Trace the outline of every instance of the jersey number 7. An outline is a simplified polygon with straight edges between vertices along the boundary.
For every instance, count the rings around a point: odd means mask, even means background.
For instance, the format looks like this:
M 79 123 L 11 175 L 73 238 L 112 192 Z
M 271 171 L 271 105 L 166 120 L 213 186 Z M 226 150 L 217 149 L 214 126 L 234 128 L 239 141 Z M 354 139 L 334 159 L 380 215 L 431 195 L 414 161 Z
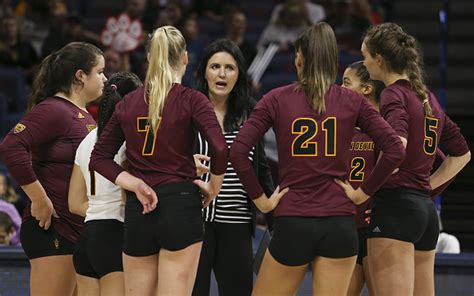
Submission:
M 144 132 L 146 133 L 142 151 L 142 156 L 153 156 L 156 140 L 156 131 L 152 133 L 151 129 L 151 125 L 148 119 L 148 117 L 137 117 L 137 131 L 140 132 Z M 161 117 L 158 122 L 158 125 L 156 130 L 158 130 L 159 127 L 161 122 Z

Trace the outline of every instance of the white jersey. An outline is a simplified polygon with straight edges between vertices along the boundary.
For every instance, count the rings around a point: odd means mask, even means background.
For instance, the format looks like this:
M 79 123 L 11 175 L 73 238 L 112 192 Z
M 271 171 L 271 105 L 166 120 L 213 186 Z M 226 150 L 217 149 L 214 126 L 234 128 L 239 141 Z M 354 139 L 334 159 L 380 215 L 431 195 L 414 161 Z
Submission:
M 109 219 L 114 219 L 124 222 L 124 203 L 122 199 L 122 195 L 121 188 L 114 184 L 98 173 L 89 170 L 90 157 L 97 139 L 97 129 L 94 129 L 86 136 L 80 144 L 76 152 L 75 160 L 75 164 L 79 166 L 84 177 L 86 185 L 88 201 L 89 205 L 86 214 L 85 221 Z M 120 165 L 126 159 L 125 152 L 125 143 L 124 143 L 113 160 Z

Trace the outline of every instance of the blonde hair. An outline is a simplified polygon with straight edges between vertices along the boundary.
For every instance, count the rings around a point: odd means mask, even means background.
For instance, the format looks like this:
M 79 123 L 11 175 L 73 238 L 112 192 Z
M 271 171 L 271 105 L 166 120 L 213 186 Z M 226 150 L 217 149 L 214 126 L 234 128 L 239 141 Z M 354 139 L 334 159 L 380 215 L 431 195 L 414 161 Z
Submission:
M 180 59 L 182 55 L 186 50 L 186 46 L 184 38 L 179 30 L 172 26 L 164 26 L 155 30 L 152 35 L 149 45 L 149 63 L 144 84 L 145 90 L 145 100 L 148 99 L 149 105 L 149 121 L 154 132 L 157 130 L 159 120 L 162 114 L 166 98 L 172 87 L 176 74 L 181 68 Z
M 338 64 L 338 50 L 335 35 L 331 27 L 326 23 L 320 22 L 306 30 L 295 42 L 295 48 L 303 57 L 304 61 L 302 70 L 298 78 L 302 89 L 308 97 L 309 102 L 313 109 L 320 114 L 325 112 L 325 95 L 336 79 Z

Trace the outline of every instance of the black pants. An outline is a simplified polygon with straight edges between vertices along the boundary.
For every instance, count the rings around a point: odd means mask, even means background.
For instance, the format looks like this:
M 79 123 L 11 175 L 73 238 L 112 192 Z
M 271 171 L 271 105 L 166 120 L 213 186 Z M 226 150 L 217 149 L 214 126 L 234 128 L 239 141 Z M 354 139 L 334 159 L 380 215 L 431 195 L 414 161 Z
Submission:
M 204 238 L 196 280 L 192 295 L 195 296 L 208 296 L 210 292 L 211 271 L 214 271 L 218 285 L 219 295 L 222 296 L 234 295 L 242 296 L 251 295 L 253 284 L 253 272 L 252 267 L 253 261 L 252 246 L 251 223 L 238 224 L 209 222 L 205 222 L 205 231 Z

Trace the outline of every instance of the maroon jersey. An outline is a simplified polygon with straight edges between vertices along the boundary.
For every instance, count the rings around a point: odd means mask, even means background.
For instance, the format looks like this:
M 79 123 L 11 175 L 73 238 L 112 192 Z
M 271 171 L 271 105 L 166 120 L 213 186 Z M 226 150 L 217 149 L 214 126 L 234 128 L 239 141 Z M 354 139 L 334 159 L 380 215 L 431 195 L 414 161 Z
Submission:
M 361 186 L 364 192 L 371 196 L 403 159 L 404 153 L 400 139 L 372 106 L 361 95 L 333 84 L 325 95 L 326 111 L 320 115 L 309 105 L 307 97 L 304 92 L 298 89 L 298 84 L 294 83 L 274 90 L 265 95 L 259 102 L 248 120 L 240 131 L 231 149 L 231 160 L 240 180 L 251 198 L 260 197 L 263 191 L 247 157 L 250 150 L 272 125 L 276 135 L 279 163 L 279 180 L 280 188 L 290 187 L 289 192 L 283 197 L 275 210 L 275 216 L 326 216 L 355 214 L 354 204 L 349 200 L 342 188 L 334 182 L 335 178 L 344 179 L 347 175 L 347 161 L 354 128 L 358 126 L 371 137 L 384 152 L 383 156 L 373 172 Z
M 49 97 L 32 109 L 7 135 L 0 146 L 0 154 L 11 174 L 20 185 L 29 184 L 37 180 L 41 183 L 52 202 L 60 219 L 52 218 L 52 227 L 60 234 L 69 240 L 75 242 L 81 233 L 83 224 L 83 218 L 68 212 L 68 195 L 69 183 L 75 156 L 76 149 L 84 138 L 96 125 L 94 120 L 90 114 L 68 101 L 58 97 Z M 31 216 L 29 204 L 24 213 L 24 219 Z
M 381 95 L 381 99 L 380 110 L 382 115 L 386 120 L 400 136 L 407 139 L 406 153 L 406 157 L 400 167 L 398 172 L 390 176 L 384 187 L 389 188 L 401 187 L 429 191 L 431 190 L 429 178 L 435 157 L 436 149 L 439 144 L 446 149 L 447 153 L 453 156 L 459 156 L 463 155 L 469 151 L 467 144 L 458 127 L 444 112 L 433 94 L 429 92 L 429 101 L 433 111 L 433 116 L 425 116 L 421 100 L 411 88 L 409 82 L 405 80 L 399 80 L 384 89 Z
M 437 148 L 435 156 L 435 158 L 431 172 L 432 175 L 441 165 L 444 161 L 446 157 L 444 153 L 438 148 Z M 454 181 L 455 177 L 454 177 L 448 181 L 435 189 L 430 191 L 429 195 L 433 198 L 434 198 L 442 194 L 445 189 Z
M 128 162 L 128 171 L 133 175 L 144 180 L 150 186 L 167 183 L 179 182 L 196 179 L 196 169 L 193 157 L 193 151 L 197 134 L 196 128 L 206 139 L 210 146 L 210 155 L 212 160 L 211 173 L 219 175 L 225 173 L 227 164 L 228 148 L 210 101 L 200 92 L 188 88 L 176 83 L 172 88 L 165 102 L 163 113 L 157 132 L 151 133 L 148 121 L 148 104 L 144 98 L 144 87 L 141 87 L 125 96 L 123 100 L 116 105 L 115 111 L 98 140 L 92 153 L 90 164 L 91 168 L 113 182 L 123 170 L 113 159 L 122 144 L 126 140 L 126 154 Z
M 370 137 L 363 133 L 359 129 L 355 129 L 350 146 L 349 161 L 349 169 L 348 180 L 354 188 L 358 188 L 370 174 L 375 164 L 376 159 L 375 144 Z M 367 201 L 359 205 L 356 205 L 356 214 L 355 219 L 358 230 L 369 226 L 364 220 L 366 216 L 365 211 L 371 208 L 372 200 L 371 196 Z

